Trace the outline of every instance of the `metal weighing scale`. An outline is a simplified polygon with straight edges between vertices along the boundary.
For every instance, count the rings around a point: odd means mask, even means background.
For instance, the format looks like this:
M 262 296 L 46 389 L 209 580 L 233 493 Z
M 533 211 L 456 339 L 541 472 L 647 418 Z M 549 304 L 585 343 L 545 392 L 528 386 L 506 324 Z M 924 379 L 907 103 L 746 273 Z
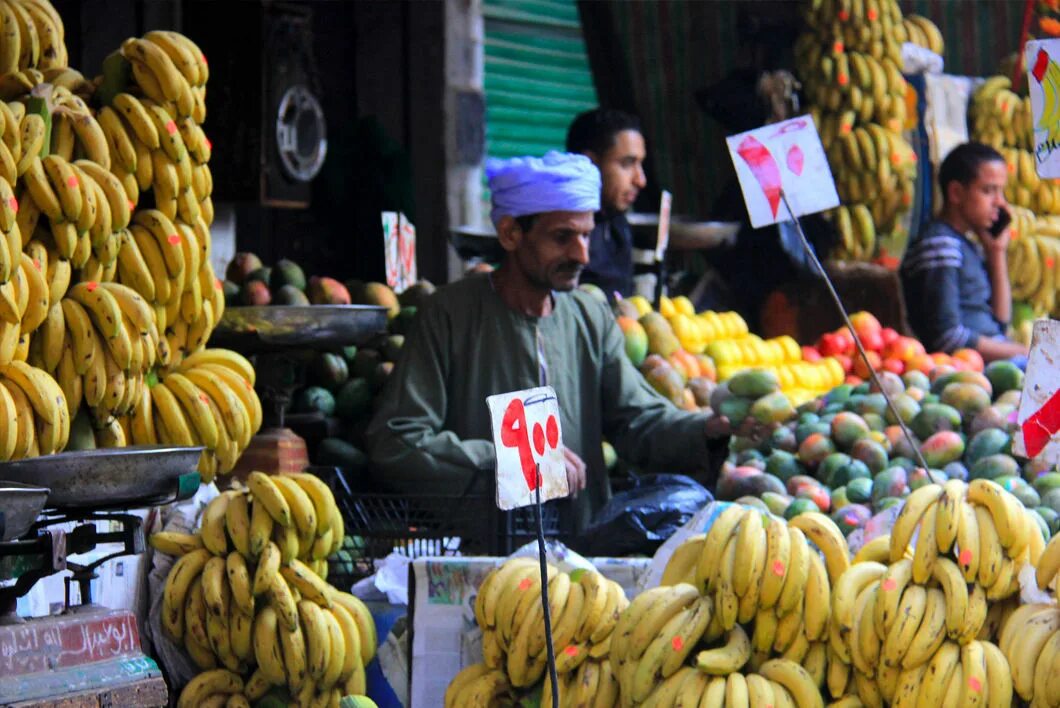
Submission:
M 384 307 L 364 305 L 311 305 L 307 306 L 255 306 L 227 308 L 211 336 L 211 345 L 232 349 L 253 358 L 257 379 L 255 387 L 263 403 L 263 426 L 241 457 L 232 474 L 241 480 L 255 470 L 271 473 L 299 472 L 309 465 L 305 440 L 284 425 L 284 412 L 296 390 L 303 385 L 305 365 L 320 351 L 367 343 L 377 335 L 385 334 L 387 326 L 387 311 Z
M 92 601 L 91 582 L 101 564 L 116 557 L 142 553 L 145 547 L 142 519 L 129 511 L 193 497 L 201 482 L 196 467 L 202 449 L 158 446 L 68 452 L 0 464 L 0 677 L 0 704 L 163 706 L 169 697 L 157 664 L 142 653 L 136 616 L 127 610 L 113 610 Z M 63 613 L 26 620 L 14 614 L 17 598 L 26 594 L 40 579 L 68 569 Z M 76 562 L 69 557 L 90 552 L 102 544 L 119 544 L 116 550 L 88 563 Z M 71 588 L 76 582 L 79 592 L 77 605 L 72 601 Z M 97 527 L 99 521 L 110 522 L 108 531 Z

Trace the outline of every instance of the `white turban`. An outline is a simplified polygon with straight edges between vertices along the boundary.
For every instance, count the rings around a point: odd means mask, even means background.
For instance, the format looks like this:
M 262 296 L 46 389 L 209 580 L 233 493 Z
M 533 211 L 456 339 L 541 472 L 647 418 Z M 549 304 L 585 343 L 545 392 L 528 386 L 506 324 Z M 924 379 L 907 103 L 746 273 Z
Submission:
M 550 151 L 543 158 L 525 157 L 505 160 L 489 158 L 486 162 L 486 171 L 493 204 L 491 219 L 496 226 L 505 215 L 515 217 L 553 211 L 597 212 L 600 208 L 601 177 L 599 171 L 589 158 L 583 155 Z

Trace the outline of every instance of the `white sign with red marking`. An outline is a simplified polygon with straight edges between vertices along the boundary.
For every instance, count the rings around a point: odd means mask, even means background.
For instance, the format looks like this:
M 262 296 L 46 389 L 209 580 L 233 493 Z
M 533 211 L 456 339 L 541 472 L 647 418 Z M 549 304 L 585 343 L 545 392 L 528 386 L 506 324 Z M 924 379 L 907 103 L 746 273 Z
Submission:
M 1060 462 L 1060 436 L 1056 435 L 1060 427 L 1060 321 L 1043 319 L 1034 322 L 1031 346 L 1017 420 L 1020 430 L 1013 438 L 1012 449 L 1014 454 L 1031 458 L 1040 456 L 1048 462 Z
M 1031 121 L 1034 134 L 1035 147 L 1034 151 L 1036 167 L 1039 175 L 1046 178 L 1060 178 L 1060 63 L 1060 39 L 1029 41 L 1026 45 L 1024 57 L 1027 74 L 1027 81 L 1032 111 Z
M 537 470 L 540 470 L 540 496 L 542 502 L 552 499 L 566 497 L 569 493 L 564 462 L 558 400 L 554 390 L 547 386 L 486 397 L 490 412 L 497 462 L 496 479 L 498 508 L 508 510 L 534 504 L 537 485 Z
M 416 231 L 414 226 L 402 212 L 381 212 L 384 241 L 384 251 L 386 280 L 388 285 L 398 293 L 402 292 L 417 280 L 416 246 Z
M 734 163 L 752 225 L 757 228 L 793 219 L 780 196 L 783 191 L 797 217 L 837 207 L 840 203 L 828 162 L 815 125 L 811 116 L 805 115 L 728 137 L 727 144 Z

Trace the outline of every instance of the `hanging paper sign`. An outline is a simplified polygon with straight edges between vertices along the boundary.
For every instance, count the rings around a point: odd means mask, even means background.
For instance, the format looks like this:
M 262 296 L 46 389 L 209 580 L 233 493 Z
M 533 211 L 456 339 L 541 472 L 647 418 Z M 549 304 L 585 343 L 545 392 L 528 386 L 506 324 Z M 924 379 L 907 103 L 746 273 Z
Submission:
M 811 116 L 805 115 L 728 137 L 727 142 L 752 224 L 756 228 L 793 220 L 780 194 L 785 195 L 797 217 L 837 207 L 840 202 L 822 144 Z
M 1060 425 L 1060 335 L 1060 321 L 1043 319 L 1035 322 L 1033 328 L 1032 341 L 1017 419 L 1019 430 L 1013 438 L 1012 450 L 1014 454 L 1030 458 L 1041 456 L 1048 462 L 1060 462 L 1060 440 L 1057 435 Z
M 496 451 L 497 507 L 506 510 L 535 504 L 535 491 L 538 485 L 537 473 L 540 469 L 540 497 L 542 502 L 551 499 L 566 497 L 569 493 L 564 462 L 558 402 L 555 391 L 547 386 L 487 397 Z
M 1036 168 L 1039 175 L 1046 178 L 1060 178 L 1060 64 L 1060 39 L 1029 41 L 1026 45 L 1024 57 L 1027 71 L 1027 82 L 1031 105 L 1031 119 L 1034 135 L 1034 151 Z M 1007 92 L 998 95 L 996 101 L 1020 100 Z M 1002 113 L 1010 115 L 1017 106 L 997 105 Z

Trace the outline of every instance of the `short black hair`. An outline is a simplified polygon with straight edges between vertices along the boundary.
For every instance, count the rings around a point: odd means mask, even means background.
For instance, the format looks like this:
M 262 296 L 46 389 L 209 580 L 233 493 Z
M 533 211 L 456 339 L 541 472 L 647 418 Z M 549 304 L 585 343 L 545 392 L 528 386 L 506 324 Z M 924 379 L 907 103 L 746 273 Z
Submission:
M 938 176 L 938 181 L 945 201 L 948 185 L 952 182 L 957 182 L 965 186 L 973 182 L 976 178 L 981 165 L 991 162 L 1005 162 L 1005 158 L 995 149 L 985 144 L 974 142 L 967 142 L 956 147 L 949 153 L 940 166 Z
M 566 150 L 571 153 L 579 153 L 592 152 L 601 156 L 611 148 L 616 134 L 623 131 L 630 130 L 641 132 L 640 120 L 635 116 L 617 109 L 596 108 L 582 113 L 575 117 L 569 127 L 566 139 Z

